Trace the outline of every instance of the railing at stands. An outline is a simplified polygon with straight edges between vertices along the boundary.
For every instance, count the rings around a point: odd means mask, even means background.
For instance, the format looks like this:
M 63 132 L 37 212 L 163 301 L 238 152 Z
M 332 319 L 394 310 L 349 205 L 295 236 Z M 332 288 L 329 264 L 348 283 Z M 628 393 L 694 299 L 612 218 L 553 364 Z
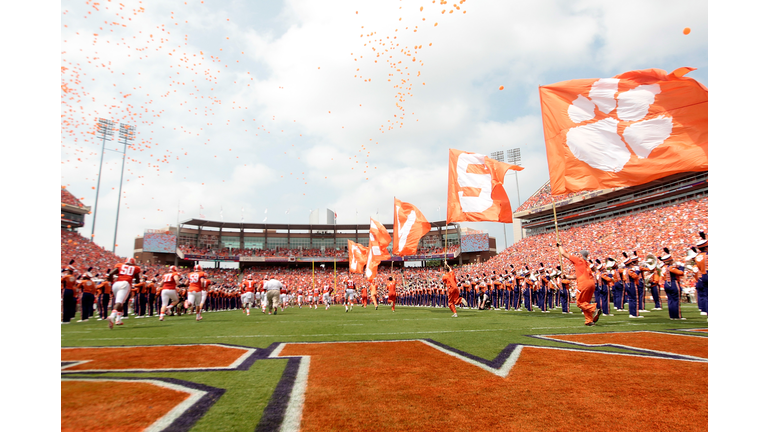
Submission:
M 348 262 L 348 257 L 306 257 L 284 256 L 270 256 L 266 257 L 252 256 L 232 256 L 210 255 L 184 254 L 177 248 L 177 253 L 181 259 L 196 261 L 216 261 L 239 262 L 279 262 L 283 263 L 294 262 Z M 445 254 L 432 254 L 405 256 L 406 257 L 393 256 L 388 260 L 384 260 L 383 262 L 423 261 L 430 260 L 452 259 L 456 258 L 462 253 L 459 248 L 456 252 L 452 252 Z

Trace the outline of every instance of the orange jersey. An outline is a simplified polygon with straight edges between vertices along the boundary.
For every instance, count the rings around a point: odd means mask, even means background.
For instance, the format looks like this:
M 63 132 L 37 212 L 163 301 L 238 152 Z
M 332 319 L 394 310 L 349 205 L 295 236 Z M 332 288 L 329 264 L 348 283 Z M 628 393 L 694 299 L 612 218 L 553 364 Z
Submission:
M 361 290 L 361 296 L 363 297 L 367 297 L 368 295 L 367 289 L 364 286 Z
M 700 252 L 695 258 L 695 263 L 698 268 L 700 276 L 707 275 L 708 273 L 708 252 Z
M 77 288 L 81 290 L 85 293 L 97 294 L 96 293 L 96 286 L 94 282 L 88 279 L 80 281 L 77 285 Z
M 594 286 L 594 280 L 592 272 L 589 268 L 588 263 L 580 256 L 575 255 L 571 255 L 567 258 L 573 263 L 576 272 L 577 282 L 579 289 L 584 290 L 590 285 Z
M 112 294 L 111 283 L 108 281 L 102 281 L 97 287 L 97 288 L 101 294 Z
M 145 282 L 146 287 L 146 291 L 148 294 L 155 293 L 156 291 L 156 287 L 154 283 L 150 281 L 146 281 L 148 282 Z
M 372 296 L 377 296 L 377 288 L 376 284 L 372 283 L 370 286 L 370 292 Z
M 145 287 L 146 287 L 146 283 L 144 282 L 140 282 L 140 283 L 133 285 L 133 287 L 132 291 L 135 293 L 142 293 L 146 292 Z
M 189 286 L 188 291 L 193 292 L 198 292 L 202 290 L 201 283 L 202 280 L 207 277 L 207 274 L 201 271 L 193 272 L 188 275 L 189 282 Z
M 457 284 L 456 278 L 454 272 L 451 271 L 446 273 L 442 276 L 442 280 L 449 288 L 453 288 L 458 289 Z
M 242 290 L 245 292 L 255 292 L 258 283 L 257 281 L 249 280 L 244 280 L 242 284 Z
M 210 286 L 211 282 L 210 280 L 206 278 L 205 280 L 204 278 L 201 284 L 201 288 L 203 291 L 207 291 L 209 286 Z
M 118 271 L 118 281 L 126 281 L 130 283 L 134 279 L 134 275 L 138 274 L 141 270 L 138 266 L 127 264 L 122 263 L 118 263 L 115 267 Z
M 171 273 L 167 273 L 162 276 L 162 290 L 171 289 L 175 290 L 176 288 L 176 282 L 175 278 L 180 276 L 179 275 L 179 274 L 175 272 Z
M 61 278 L 62 288 L 65 289 L 69 289 L 74 290 L 76 286 L 77 282 L 76 276 L 72 275 L 65 275 L 65 276 Z
M 397 286 L 395 281 L 389 281 L 391 282 L 387 283 L 388 293 L 389 296 L 395 296 L 396 294 L 396 286 Z

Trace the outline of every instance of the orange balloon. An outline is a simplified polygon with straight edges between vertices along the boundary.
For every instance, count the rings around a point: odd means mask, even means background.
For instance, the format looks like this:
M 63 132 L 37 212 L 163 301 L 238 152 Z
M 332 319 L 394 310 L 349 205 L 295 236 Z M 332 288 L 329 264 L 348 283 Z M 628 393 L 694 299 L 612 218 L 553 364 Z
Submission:
M 499 87 L 499 90 L 504 90 L 504 86 L 503 85 Z
M 684 35 L 686 35 L 690 34 L 691 30 L 691 29 L 686 27 L 683 31 Z

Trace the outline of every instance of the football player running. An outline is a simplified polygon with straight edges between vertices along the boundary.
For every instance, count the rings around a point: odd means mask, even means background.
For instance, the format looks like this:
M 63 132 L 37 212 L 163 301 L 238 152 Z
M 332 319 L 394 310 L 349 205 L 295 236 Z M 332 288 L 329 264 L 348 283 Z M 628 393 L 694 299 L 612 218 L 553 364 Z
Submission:
M 180 282 L 180 276 L 176 266 L 171 266 L 168 273 L 164 274 L 162 277 L 162 293 L 161 291 L 162 304 L 160 312 L 159 321 L 164 321 L 165 315 L 167 310 L 176 306 L 179 302 L 179 297 L 177 291 L 177 287 Z
M 200 264 L 194 266 L 193 272 L 188 275 L 189 287 L 187 293 L 187 306 L 193 308 L 196 313 L 196 321 L 200 321 L 202 318 L 203 293 L 204 293 L 202 286 L 207 275 L 203 270 Z
M 134 281 L 138 282 L 140 277 L 141 270 L 135 263 L 135 259 L 131 257 L 126 259 L 126 263 L 117 263 L 107 276 L 107 280 L 111 280 L 114 275 L 117 275 L 117 281 L 113 284 L 112 289 L 114 296 L 114 308 L 111 314 L 107 319 L 109 324 L 109 328 L 112 329 L 114 325 L 123 325 L 122 319 L 123 315 L 124 303 L 131 291 L 131 282 Z
M 248 275 L 241 285 L 241 303 L 243 311 L 248 317 L 250 314 L 250 308 L 254 301 L 254 293 L 258 284 L 255 280 L 254 282 L 252 275 Z

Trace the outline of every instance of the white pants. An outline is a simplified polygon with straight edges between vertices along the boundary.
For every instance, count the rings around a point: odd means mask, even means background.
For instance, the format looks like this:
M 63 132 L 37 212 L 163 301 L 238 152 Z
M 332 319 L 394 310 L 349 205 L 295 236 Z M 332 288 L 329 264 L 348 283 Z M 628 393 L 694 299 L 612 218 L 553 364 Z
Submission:
M 347 289 L 345 295 L 345 299 L 346 299 L 350 302 L 352 302 L 356 296 L 356 292 L 355 290 Z
M 166 307 L 172 302 L 175 306 L 179 301 L 178 294 L 175 289 L 165 289 L 161 291 L 162 307 Z
M 112 288 L 115 300 L 115 304 L 120 303 L 124 303 L 130 292 L 131 288 L 130 283 L 126 281 L 119 281 L 115 282 Z M 127 309 L 124 308 L 124 312 L 127 312 Z
M 201 297 L 200 306 L 203 307 L 205 303 L 207 296 L 207 291 L 203 290 L 202 292 L 201 290 Z
M 323 297 L 323 302 L 326 304 L 330 304 L 330 294 L 328 293 L 324 293 L 322 299 Z
M 298 303 L 301 304 L 304 302 L 304 297 L 303 295 L 299 295 L 297 298 Z
M 246 292 L 241 295 L 241 302 L 244 307 L 247 304 L 253 304 L 254 302 L 254 293 L 252 292 Z
M 194 291 L 189 291 L 187 295 L 188 295 L 188 302 L 192 307 L 201 306 L 202 304 L 203 291 L 193 292 Z

